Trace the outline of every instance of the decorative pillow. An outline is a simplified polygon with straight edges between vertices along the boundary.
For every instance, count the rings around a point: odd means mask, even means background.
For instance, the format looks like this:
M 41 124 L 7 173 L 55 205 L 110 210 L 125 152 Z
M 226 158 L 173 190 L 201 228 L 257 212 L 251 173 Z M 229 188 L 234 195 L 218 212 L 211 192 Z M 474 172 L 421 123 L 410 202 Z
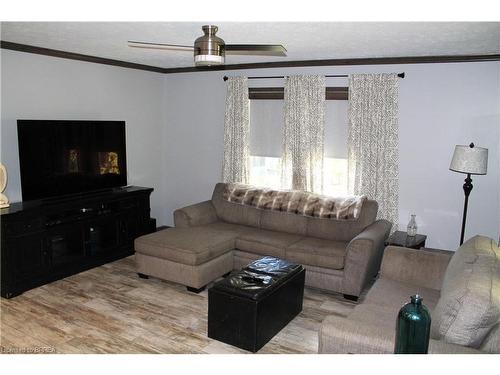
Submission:
M 463 244 L 452 257 L 445 274 L 440 298 L 432 316 L 431 337 L 451 343 L 470 347 L 479 348 L 494 326 L 499 323 L 500 315 L 500 248 L 495 245 L 493 240 L 482 236 L 475 236 Z
M 366 196 L 330 197 L 297 190 L 276 190 L 265 188 L 259 188 L 241 184 L 227 184 L 223 195 L 224 199 L 230 202 L 246 205 L 250 205 L 260 209 L 281 211 L 314 217 L 339 219 L 344 220 L 355 220 L 359 217 L 363 203 L 367 200 Z

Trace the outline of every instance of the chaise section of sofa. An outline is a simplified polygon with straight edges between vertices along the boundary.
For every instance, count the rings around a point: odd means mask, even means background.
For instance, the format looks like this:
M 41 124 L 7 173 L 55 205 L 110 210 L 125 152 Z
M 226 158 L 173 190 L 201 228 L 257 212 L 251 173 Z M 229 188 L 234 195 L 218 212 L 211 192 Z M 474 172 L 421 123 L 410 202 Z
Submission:
M 223 197 L 227 184 L 220 183 L 215 186 L 212 199 L 179 209 L 174 212 L 175 227 L 165 230 L 164 237 L 174 239 L 178 230 L 192 231 L 196 233 L 206 231 L 222 232 L 234 239 L 233 248 L 212 258 L 214 262 L 220 257 L 230 253 L 232 258 L 232 269 L 240 269 L 251 261 L 264 256 L 276 256 L 305 265 L 306 270 L 306 285 L 322 289 L 343 293 L 349 298 L 356 299 L 370 281 L 378 272 L 384 248 L 384 242 L 390 232 L 391 224 L 384 220 L 376 220 L 378 205 L 374 200 L 367 200 L 364 204 L 357 220 L 340 220 L 328 218 L 316 218 L 292 213 L 259 209 L 252 206 L 229 202 Z M 148 270 L 143 267 L 145 256 L 152 256 L 147 253 L 144 238 L 139 238 L 136 242 L 136 255 L 139 272 L 148 275 Z M 193 281 L 181 281 L 178 277 L 172 280 L 164 271 L 160 277 L 157 271 L 153 276 L 182 283 L 193 288 Z M 156 254 L 159 258 L 173 261 L 171 255 L 161 256 L 161 252 Z M 165 252 L 171 252 L 172 244 L 165 243 Z M 226 270 L 220 269 L 214 275 L 221 276 Z M 192 265 L 194 272 L 204 264 Z M 150 240 L 160 234 L 152 234 Z
M 135 243 L 137 272 L 142 276 L 152 276 L 182 284 L 192 291 L 202 291 L 205 285 L 233 269 L 232 251 L 234 247 L 236 235 L 230 232 L 199 226 L 200 227 L 167 229 L 140 237 Z
M 430 309 L 432 322 L 429 353 L 500 353 L 500 250 L 491 239 L 477 235 L 465 243 L 452 256 L 447 253 L 388 246 L 385 251 L 379 278 L 370 290 L 362 304 L 358 305 L 348 317 L 329 316 L 323 321 L 319 334 L 319 353 L 344 353 L 368 354 L 393 353 L 395 340 L 395 325 L 398 312 L 402 305 L 409 301 L 409 296 L 418 293 L 423 296 L 424 304 Z

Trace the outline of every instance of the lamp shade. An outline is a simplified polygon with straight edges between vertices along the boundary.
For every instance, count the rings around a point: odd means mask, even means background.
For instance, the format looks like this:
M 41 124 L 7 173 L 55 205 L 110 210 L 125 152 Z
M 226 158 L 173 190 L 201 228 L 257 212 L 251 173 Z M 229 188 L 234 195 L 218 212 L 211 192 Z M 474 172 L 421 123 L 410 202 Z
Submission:
M 476 147 L 472 142 L 469 146 L 465 145 L 456 145 L 452 160 L 449 169 L 456 172 L 471 174 L 484 175 L 487 173 L 488 149 L 480 147 Z

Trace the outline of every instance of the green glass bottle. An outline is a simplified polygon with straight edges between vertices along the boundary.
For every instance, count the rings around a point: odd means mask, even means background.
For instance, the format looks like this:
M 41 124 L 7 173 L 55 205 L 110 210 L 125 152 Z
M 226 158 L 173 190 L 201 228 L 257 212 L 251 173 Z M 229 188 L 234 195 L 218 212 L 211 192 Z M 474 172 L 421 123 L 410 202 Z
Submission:
M 398 315 L 396 327 L 396 339 L 394 352 L 397 354 L 427 354 L 430 336 L 431 315 L 426 307 L 422 302 L 423 300 L 419 294 L 411 296 L 410 301 L 401 308 Z

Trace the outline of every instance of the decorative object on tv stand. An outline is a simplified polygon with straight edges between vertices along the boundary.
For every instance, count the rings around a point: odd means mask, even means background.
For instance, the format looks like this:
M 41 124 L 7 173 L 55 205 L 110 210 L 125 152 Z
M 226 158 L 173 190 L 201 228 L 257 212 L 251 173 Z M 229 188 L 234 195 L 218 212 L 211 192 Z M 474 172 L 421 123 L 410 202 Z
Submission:
M 2 193 L 6 190 L 7 182 L 7 171 L 4 165 L 0 163 L 0 208 L 5 208 L 10 206 L 9 201 L 9 200 L 5 194 Z
M 411 237 L 415 237 L 417 233 L 417 224 L 415 219 L 416 215 L 415 214 L 411 214 L 411 218 L 407 226 L 407 235 Z
M 468 198 L 473 188 L 471 175 L 486 175 L 487 171 L 488 153 L 488 149 L 480 147 L 476 147 L 473 142 L 469 146 L 463 145 L 459 145 L 455 146 L 455 150 L 453 156 L 449 169 L 456 172 L 467 174 L 463 188 L 465 196 L 463 215 L 460 243 L 461 246 L 464 241 L 464 234 L 466 221 L 468 202 Z
M 428 350 L 430 335 L 431 316 L 427 308 L 423 303 L 423 298 L 418 294 L 410 296 L 410 302 L 404 305 L 400 310 L 398 314 L 396 328 L 396 338 L 394 354 L 427 354 Z

